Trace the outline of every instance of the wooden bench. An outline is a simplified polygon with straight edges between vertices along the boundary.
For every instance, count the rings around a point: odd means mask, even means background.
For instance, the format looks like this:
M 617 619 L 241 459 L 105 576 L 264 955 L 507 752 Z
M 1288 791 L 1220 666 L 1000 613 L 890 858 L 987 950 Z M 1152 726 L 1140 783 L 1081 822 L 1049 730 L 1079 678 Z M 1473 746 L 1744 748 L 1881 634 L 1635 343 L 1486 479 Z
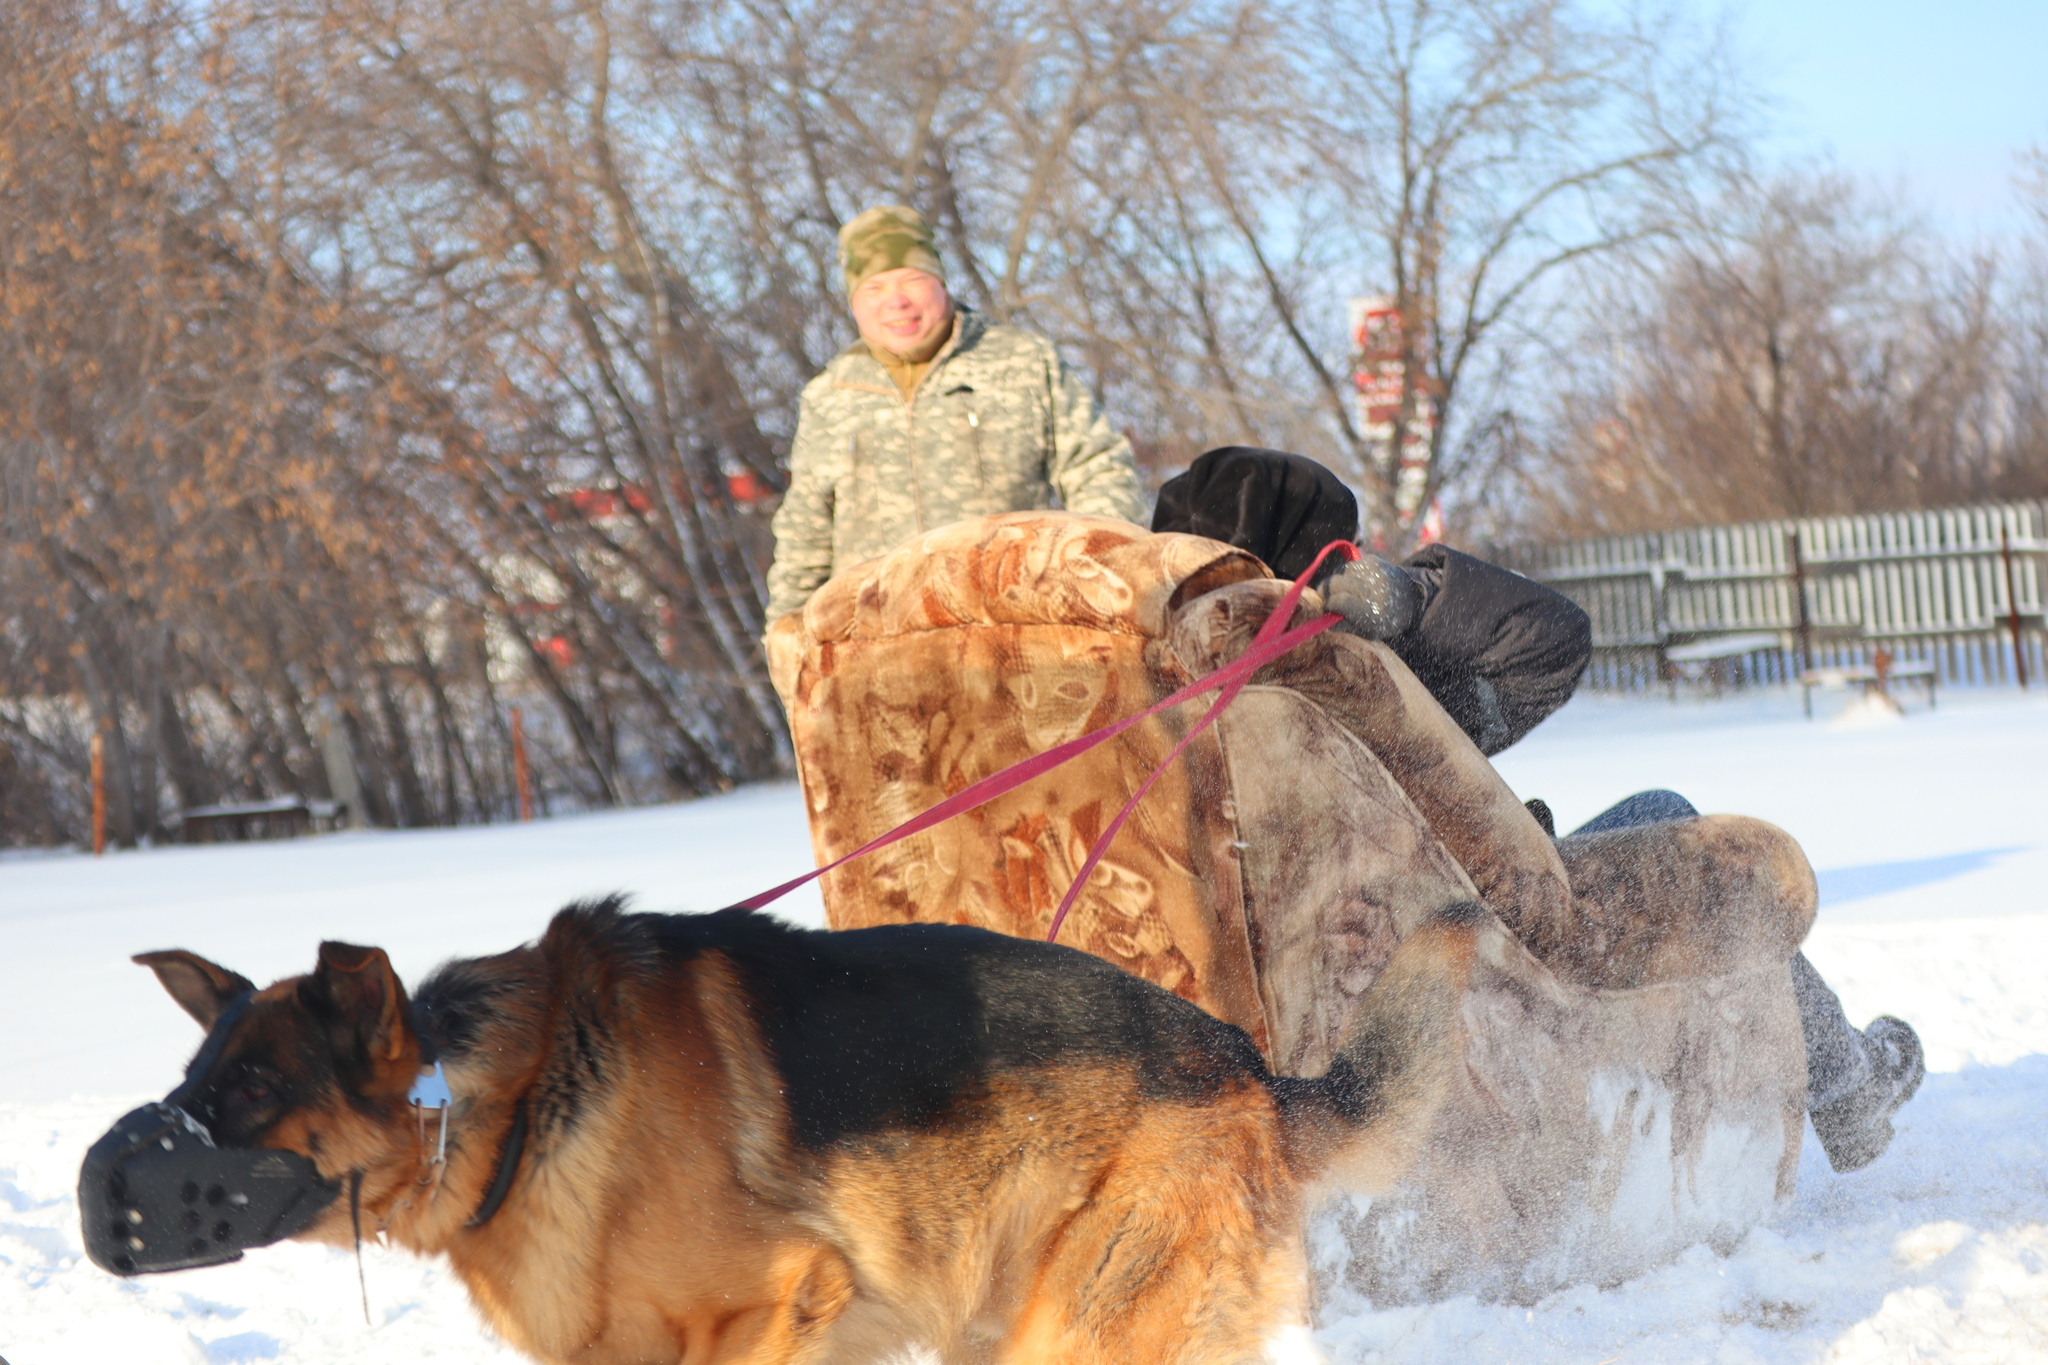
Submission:
M 181 839 L 187 843 L 205 843 L 298 837 L 316 828 L 331 829 L 337 826 L 346 808 L 341 802 L 287 796 L 259 801 L 215 804 L 190 808 L 181 814 Z
M 1679 682 L 1694 687 L 1709 685 L 1717 695 L 1731 678 L 1739 686 L 1741 677 L 1731 669 L 1729 661 L 1761 651 L 1781 649 L 1783 642 L 1778 632 L 1747 632 L 1710 637 L 1666 648 L 1663 653 L 1666 679 L 1672 700 L 1676 701 Z
M 1879 697 L 1896 705 L 1890 690 L 1892 683 L 1903 683 L 1924 688 L 1928 709 L 1934 709 L 1938 670 L 1932 662 L 1896 663 L 1886 650 L 1879 650 L 1871 664 L 1811 669 L 1802 673 L 1800 679 L 1807 702 L 1807 713 L 1811 717 L 1811 692 L 1817 687 L 1829 690 L 1840 690 L 1859 685 L 1866 697 Z

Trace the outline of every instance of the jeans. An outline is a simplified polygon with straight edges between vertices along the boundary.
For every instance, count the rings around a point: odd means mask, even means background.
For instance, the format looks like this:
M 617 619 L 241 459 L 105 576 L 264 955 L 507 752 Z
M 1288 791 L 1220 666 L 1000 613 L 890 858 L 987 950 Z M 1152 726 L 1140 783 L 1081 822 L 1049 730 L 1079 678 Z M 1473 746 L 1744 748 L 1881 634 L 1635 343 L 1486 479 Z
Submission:
M 1870 1077 L 1872 1068 L 1860 1033 L 1849 1022 L 1839 1000 L 1803 953 L 1796 953 L 1790 964 L 1795 998 L 1800 1015 L 1807 1057 L 1809 1110 L 1823 1108 L 1857 1089 Z M 1653 789 L 1629 796 L 1574 830 L 1573 835 L 1604 832 L 1697 816 L 1697 810 L 1687 799 L 1672 791 Z

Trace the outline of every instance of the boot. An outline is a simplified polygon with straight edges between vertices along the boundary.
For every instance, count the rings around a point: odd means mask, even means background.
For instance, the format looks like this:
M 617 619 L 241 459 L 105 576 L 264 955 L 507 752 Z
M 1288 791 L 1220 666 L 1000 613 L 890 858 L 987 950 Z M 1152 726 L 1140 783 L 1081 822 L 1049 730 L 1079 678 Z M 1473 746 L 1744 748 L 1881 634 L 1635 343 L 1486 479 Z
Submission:
M 1891 1116 L 1915 1094 L 1925 1076 L 1924 1052 L 1916 1033 L 1907 1023 L 1892 1016 L 1880 1016 L 1862 1031 L 1863 1046 L 1870 1064 L 1870 1076 L 1845 1096 L 1810 1113 L 1813 1126 L 1835 1172 L 1845 1173 L 1866 1167 L 1886 1150 L 1894 1134 Z

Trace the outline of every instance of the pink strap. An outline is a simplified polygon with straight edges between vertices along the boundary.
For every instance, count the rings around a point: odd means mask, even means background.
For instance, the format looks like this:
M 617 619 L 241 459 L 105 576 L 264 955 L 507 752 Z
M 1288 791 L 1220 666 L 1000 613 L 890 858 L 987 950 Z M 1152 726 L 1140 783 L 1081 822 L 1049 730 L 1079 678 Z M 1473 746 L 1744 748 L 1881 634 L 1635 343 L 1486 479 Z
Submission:
M 1068 889 L 1051 922 L 1046 942 L 1054 942 L 1068 913 L 1117 834 L 1143 798 L 1191 742 L 1220 716 L 1241 692 L 1258 665 L 1234 674 L 1206 713 L 1187 732 L 1131 796 L 1096 841 Z M 1327 544 L 1295 581 L 1262 626 L 1239 663 L 1258 655 L 1262 663 L 1285 652 L 1295 644 L 1336 624 L 1342 617 L 1327 612 L 1315 621 L 1283 636 L 1278 631 L 1290 618 L 1309 580 L 1332 551 L 1341 548 L 1348 560 L 1360 558 L 1356 546 L 1343 540 Z M 1274 650 L 1273 645 L 1296 634 L 1301 638 Z M 1211 672 L 1208 679 L 1218 679 L 1228 667 Z M 1262 648 L 1271 649 L 1271 654 L 1261 654 Z
M 1219 687 L 1225 692 L 1159 765 L 1100 836 L 1055 915 L 1048 941 L 1054 936 L 1082 886 L 1137 803 L 1188 743 L 1217 717 L 1259 668 L 1342 619 L 1331 613 L 1291 630 L 1283 630 L 1311 576 L 1330 553 L 1341 550 L 1346 558 L 1356 560 L 1360 553 L 1350 542 L 1336 541 L 1325 547 L 1293 584 L 1263 625 L 1244 654 L 1140 712 L 1028 758 L 973 783 L 902 824 L 824 866 L 734 904 L 733 909 L 758 909 L 863 855 L 920 832 L 958 814 L 979 807 L 1120 734 L 1144 720 Z

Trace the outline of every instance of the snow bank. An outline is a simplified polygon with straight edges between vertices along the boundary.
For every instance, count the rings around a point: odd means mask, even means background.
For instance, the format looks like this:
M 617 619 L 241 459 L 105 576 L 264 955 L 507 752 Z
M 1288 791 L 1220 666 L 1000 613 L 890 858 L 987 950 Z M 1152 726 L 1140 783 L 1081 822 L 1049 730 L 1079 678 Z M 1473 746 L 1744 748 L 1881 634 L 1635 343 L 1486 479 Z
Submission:
M 1835 1177 L 1809 1141 L 1795 1202 L 1724 1257 L 1697 1247 L 1675 1264 L 1617 1286 L 1575 1288 L 1532 1306 L 1486 1306 L 1463 1300 L 1381 1312 L 1344 1300 L 1326 1304 L 1319 1348 L 1338 1364 L 1448 1359 L 1596 1365 L 1651 1361 L 1802 1362 L 2048 1362 L 2048 702 L 2009 694 L 1952 693 L 1894 724 L 1841 727 L 1801 720 L 1797 696 L 1749 694 L 1707 705 L 1580 698 L 1499 762 L 1520 794 L 1545 797 L 1566 829 L 1638 788 L 1671 786 L 1705 809 L 1756 814 L 1795 833 L 1821 873 L 1823 910 L 1808 950 L 1856 1019 L 1896 1012 L 1922 1030 L 1933 1074 L 1900 1118 L 1894 1149 L 1864 1173 Z M 308 968 L 321 937 L 383 944 L 409 978 L 448 955 L 496 950 L 533 935 L 564 900 L 626 888 L 648 909 L 710 909 L 786 877 L 811 861 L 801 804 L 786 785 L 680 806 L 487 829 L 336 835 L 281 844 L 0 860 L 0 1177 L 0 1355 L 13 1365 L 406 1361 L 502 1365 L 518 1358 L 489 1340 L 445 1269 L 373 1246 L 364 1251 L 371 1323 L 365 1324 L 352 1258 L 327 1248 L 270 1247 L 233 1266 L 122 1282 L 81 1257 L 73 1189 L 82 1148 L 115 1116 L 172 1084 L 197 1035 L 128 953 L 187 946 L 263 980 Z M 785 913 L 817 923 L 816 895 L 803 893 Z

